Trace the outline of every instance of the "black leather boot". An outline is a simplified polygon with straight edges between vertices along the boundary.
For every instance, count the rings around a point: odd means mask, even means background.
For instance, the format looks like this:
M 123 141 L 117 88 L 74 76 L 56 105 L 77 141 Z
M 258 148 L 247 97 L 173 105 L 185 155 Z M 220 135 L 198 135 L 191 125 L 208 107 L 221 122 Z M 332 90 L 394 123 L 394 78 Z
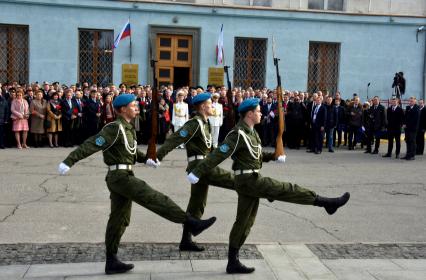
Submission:
M 216 217 L 212 217 L 206 220 L 197 219 L 193 217 L 190 215 L 188 215 L 186 221 L 184 222 L 184 226 L 186 226 L 189 232 L 194 236 L 196 236 L 208 228 L 212 225 L 213 225 L 216 220 Z
M 116 254 L 111 254 L 107 253 L 106 259 L 105 272 L 107 274 L 113 274 L 124 273 L 134 268 L 134 264 L 126 264 L 122 262 L 117 258 Z
M 229 274 L 246 274 L 251 273 L 255 271 L 255 267 L 247 267 L 240 262 L 238 254 L 239 250 L 235 248 L 229 247 L 228 256 L 228 262 L 227 266 L 226 271 Z
M 331 215 L 335 213 L 339 207 L 340 207 L 346 204 L 350 197 L 350 193 L 346 192 L 341 197 L 333 198 L 322 197 L 318 195 L 316 197 L 313 205 L 315 206 L 324 207 L 328 214 Z
M 188 226 L 184 225 L 183 230 L 182 238 L 180 243 L 179 248 L 182 251 L 193 251 L 198 252 L 203 251 L 206 249 L 204 247 L 200 246 L 196 243 L 192 241 L 192 236 L 190 231 L 188 230 Z

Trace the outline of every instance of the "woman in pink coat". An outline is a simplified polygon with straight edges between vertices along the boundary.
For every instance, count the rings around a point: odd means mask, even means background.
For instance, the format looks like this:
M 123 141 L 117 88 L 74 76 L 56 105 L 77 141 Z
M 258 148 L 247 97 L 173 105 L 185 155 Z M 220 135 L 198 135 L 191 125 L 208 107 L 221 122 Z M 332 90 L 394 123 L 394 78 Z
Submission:
M 13 121 L 13 125 L 12 130 L 14 131 L 18 149 L 28 148 L 26 143 L 28 131 L 29 130 L 28 119 L 30 115 L 29 112 L 29 106 L 27 102 L 23 97 L 23 93 L 22 89 L 18 89 L 16 93 L 16 99 L 13 100 L 11 104 L 11 117 Z M 20 135 L 22 131 L 22 144 L 21 146 Z

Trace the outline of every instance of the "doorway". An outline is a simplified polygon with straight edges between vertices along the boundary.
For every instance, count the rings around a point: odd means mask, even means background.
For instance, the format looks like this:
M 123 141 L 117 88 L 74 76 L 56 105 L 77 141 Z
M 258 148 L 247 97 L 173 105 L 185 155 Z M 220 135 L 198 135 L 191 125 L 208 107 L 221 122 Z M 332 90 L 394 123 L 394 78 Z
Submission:
M 192 85 L 192 36 L 188 35 L 158 34 L 156 42 L 156 51 L 158 63 L 157 72 L 158 82 L 159 86 L 169 84 L 173 84 L 175 88 Z

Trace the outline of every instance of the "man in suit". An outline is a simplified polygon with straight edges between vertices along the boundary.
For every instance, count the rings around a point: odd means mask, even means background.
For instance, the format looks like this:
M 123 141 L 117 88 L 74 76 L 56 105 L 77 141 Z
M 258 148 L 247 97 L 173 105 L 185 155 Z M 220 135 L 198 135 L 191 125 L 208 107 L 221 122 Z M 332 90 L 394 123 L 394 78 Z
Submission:
M 402 108 L 398 106 L 398 100 L 395 96 L 391 101 L 391 106 L 387 110 L 387 120 L 388 152 L 382 157 L 391 157 L 393 148 L 394 139 L 396 144 L 396 151 L 395 149 L 396 158 L 399 158 L 400 150 L 400 145 L 401 129 L 403 125 L 404 121 L 404 113 Z
M 287 128 L 286 126 L 288 144 L 288 148 L 293 149 L 299 149 L 300 147 L 303 131 L 304 119 L 304 115 L 302 104 L 298 96 L 295 96 L 293 102 L 289 102 L 287 109 L 286 120 Z
M 420 113 L 416 98 L 412 96 L 409 100 L 409 106 L 406 107 L 405 115 L 405 119 L 403 127 L 405 131 L 405 138 L 407 149 L 406 155 L 400 159 L 410 160 L 414 160 L 416 151 L 416 136 L 419 125 L 419 119 Z
M 63 143 L 64 147 L 72 147 L 73 145 L 73 135 L 72 131 L 73 127 L 73 123 L 77 116 L 76 112 L 74 112 L 75 107 L 72 101 L 72 90 L 70 89 L 66 89 L 64 95 L 65 95 L 65 99 L 63 100 L 61 105 L 62 117 L 63 139 Z
M 325 106 L 327 115 L 326 119 L 326 126 L 325 130 L 326 134 L 326 139 L 328 150 L 328 151 L 332 153 L 334 152 L 333 147 L 333 141 L 334 131 L 336 127 L 336 124 L 338 116 L 338 112 L 337 108 L 333 103 L 333 99 L 330 95 L 327 98 L 326 104 Z
M 381 136 L 382 136 L 385 131 L 387 120 L 386 115 L 386 111 L 384 106 L 380 104 L 380 100 L 378 96 L 375 96 L 373 99 L 372 103 L 373 103 L 370 109 L 370 112 L 372 116 L 372 123 L 373 135 L 375 140 L 375 144 L 374 149 L 371 153 L 372 154 L 378 154 L 380 143 Z M 368 147 L 371 146 L 371 142 L 368 142 L 367 145 Z
M 322 104 L 323 98 L 322 96 L 318 96 L 315 101 L 315 105 L 312 111 L 311 120 L 311 126 L 313 137 L 313 142 L 310 150 L 316 154 L 320 154 L 322 151 L 323 141 L 325 129 L 327 121 L 327 111 L 324 104 Z
M 335 99 L 334 102 L 334 108 L 336 111 L 336 127 L 335 132 L 333 138 L 333 146 L 338 147 L 340 147 L 342 140 L 342 135 L 343 131 L 346 131 L 346 120 L 345 109 L 341 104 L 341 100 L 339 99 Z
M 97 93 L 96 89 L 92 89 L 90 92 L 90 98 L 88 98 L 83 108 L 84 124 L 86 132 L 86 137 L 89 137 L 94 135 L 98 133 L 99 121 L 99 119 L 101 115 L 101 106 L 97 99 L 96 98 Z
M 416 141 L 416 155 L 423 155 L 424 151 L 424 138 L 426 127 L 426 109 L 424 105 L 424 100 L 420 98 L 419 102 L 419 106 L 420 114 L 419 126 Z
M 77 112 L 76 117 L 74 121 L 73 132 L 74 136 L 73 141 L 73 145 L 79 145 L 84 141 L 82 128 L 83 126 L 83 103 L 82 99 L 83 95 L 81 91 L 82 90 L 76 90 L 74 98 L 72 99 L 73 105 L 75 109 L 73 110 Z
M 277 108 L 277 104 L 276 103 L 272 103 L 272 97 L 268 96 L 266 104 L 263 105 L 261 109 L 262 115 L 263 116 L 264 116 L 262 123 L 264 140 L 264 146 L 275 146 L 275 130 L 274 132 L 275 127 L 274 122 L 275 124 L 274 118 L 275 120 L 275 112 Z
M 355 96 L 353 100 L 353 104 L 350 104 L 347 109 L 347 114 L 348 136 L 348 149 L 353 151 L 357 143 L 357 136 L 358 132 L 362 125 L 362 109 L 360 104 L 360 100 L 358 96 Z

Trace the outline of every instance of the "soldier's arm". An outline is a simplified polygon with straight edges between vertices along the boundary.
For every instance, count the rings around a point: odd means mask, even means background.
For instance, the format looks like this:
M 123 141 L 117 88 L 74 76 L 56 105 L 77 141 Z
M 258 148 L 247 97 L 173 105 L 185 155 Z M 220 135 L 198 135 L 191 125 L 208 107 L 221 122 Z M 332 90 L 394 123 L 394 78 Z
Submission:
M 193 169 L 192 173 L 199 178 L 221 163 L 222 162 L 236 151 L 237 151 L 239 144 L 239 136 L 237 131 L 231 131 L 226 137 L 220 146 L 212 152 Z
M 160 161 L 171 151 L 180 145 L 187 142 L 194 134 L 198 132 L 199 128 L 199 124 L 197 120 L 193 119 L 185 123 L 179 130 L 175 132 L 167 138 L 163 145 L 157 150 L 157 157 Z
M 110 123 L 103 128 L 98 134 L 93 136 L 89 138 L 75 150 L 69 154 L 67 158 L 63 162 L 69 167 L 73 166 L 77 162 L 101 150 L 108 148 L 116 139 L 119 135 L 119 130 L 118 125 L 114 123 Z
M 142 153 L 142 150 L 138 148 L 137 150 L 136 157 L 136 161 L 139 163 L 145 163 L 146 161 L 147 160 L 146 155 L 143 151 Z

